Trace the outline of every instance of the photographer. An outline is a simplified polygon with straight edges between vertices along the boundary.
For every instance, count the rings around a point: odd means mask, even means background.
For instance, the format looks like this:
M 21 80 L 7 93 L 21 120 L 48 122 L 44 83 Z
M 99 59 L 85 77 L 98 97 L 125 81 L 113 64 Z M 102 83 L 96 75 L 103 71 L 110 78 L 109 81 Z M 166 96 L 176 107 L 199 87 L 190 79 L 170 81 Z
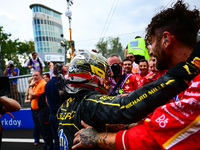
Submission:
M 109 96 L 114 96 L 118 95 L 123 96 L 127 95 L 134 90 L 138 89 L 137 88 L 137 83 L 135 82 L 136 80 L 134 75 L 130 74 L 125 74 L 127 73 L 122 74 L 122 66 L 121 57 L 119 55 L 115 54 L 111 54 L 108 58 L 108 62 L 110 69 L 111 73 L 110 74 L 109 80 L 110 82 L 111 88 L 108 93 Z
M 14 62 L 11 60 L 9 60 L 5 70 L 4 71 L 4 75 L 9 77 L 18 76 L 19 76 L 19 70 L 18 68 L 14 66 Z M 18 83 L 18 79 L 16 79 L 18 78 L 14 79 L 10 82 L 11 86 L 11 93 L 10 93 L 12 98 L 18 101 L 18 92 L 17 87 Z

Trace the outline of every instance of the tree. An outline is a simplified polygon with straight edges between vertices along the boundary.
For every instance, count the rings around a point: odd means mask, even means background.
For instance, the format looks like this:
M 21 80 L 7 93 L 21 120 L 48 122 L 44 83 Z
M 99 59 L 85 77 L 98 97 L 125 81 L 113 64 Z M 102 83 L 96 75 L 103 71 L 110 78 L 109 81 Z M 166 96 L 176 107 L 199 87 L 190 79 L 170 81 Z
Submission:
M 103 39 L 99 39 L 101 40 L 96 44 L 96 47 L 99 51 L 100 54 L 101 52 L 103 56 L 107 58 L 110 54 L 115 53 L 119 55 L 123 58 L 123 52 L 124 54 L 122 44 L 118 41 L 120 41 L 119 37 L 113 38 L 109 37 L 109 39 L 105 41 Z
M 17 53 L 18 54 L 18 58 L 21 58 L 19 59 L 23 61 L 20 61 L 20 65 L 18 65 L 19 70 L 20 68 L 21 74 L 27 74 L 27 68 L 22 67 L 22 63 L 25 63 L 26 60 L 29 59 L 30 55 L 35 49 L 34 45 L 34 41 L 26 41 L 22 42 L 19 42 Z
M 111 53 L 109 54 L 115 53 L 121 56 L 122 59 L 123 57 L 123 55 L 124 53 L 122 45 L 119 41 L 119 37 L 115 37 L 117 38 L 110 38 L 109 41 L 111 47 L 109 51 Z
M 107 57 L 108 55 L 108 50 L 107 52 L 108 47 L 107 49 L 108 45 L 108 41 L 103 41 L 103 39 L 99 39 L 101 40 L 96 44 L 96 47 L 99 51 L 99 53 L 102 53 L 102 56 Z
M 17 55 L 16 55 L 18 43 L 18 39 L 17 39 L 13 41 L 10 39 L 11 35 L 11 34 L 4 33 L 3 27 L 1 25 L 0 28 L 0 38 L 1 52 L 2 68 L 5 69 L 5 59 L 12 60 L 18 62 L 20 61 L 17 59 Z
M 11 34 L 5 33 L 3 29 L 3 26 L 0 26 L 0 36 L 1 54 L 1 59 L 3 71 L 5 69 L 6 65 L 6 59 L 9 60 L 13 60 L 16 67 L 17 66 L 20 70 L 20 74 L 26 74 L 26 70 L 25 72 L 20 69 L 25 69 L 22 66 L 23 61 L 20 60 L 27 59 L 32 51 L 34 51 L 34 43 L 35 42 L 31 41 L 20 42 L 19 39 L 16 39 L 12 41 L 10 38 L 11 36 Z

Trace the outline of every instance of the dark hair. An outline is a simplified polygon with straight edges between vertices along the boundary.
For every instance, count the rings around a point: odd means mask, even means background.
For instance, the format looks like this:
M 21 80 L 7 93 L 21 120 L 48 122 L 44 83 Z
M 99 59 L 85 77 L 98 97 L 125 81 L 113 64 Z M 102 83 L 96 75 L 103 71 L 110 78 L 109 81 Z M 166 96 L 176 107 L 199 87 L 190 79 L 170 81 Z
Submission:
M 136 36 L 135 39 L 140 38 L 142 37 L 140 36 Z
M 50 80 L 50 74 L 48 73 L 43 74 L 46 75 Z
M 190 10 L 188 9 L 189 5 L 188 4 L 184 4 L 182 0 L 178 0 L 172 7 L 165 10 L 163 10 L 155 16 L 153 17 L 150 23 L 146 29 L 147 34 L 146 35 L 146 41 L 150 42 L 151 44 L 151 40 L 152 36 L 157 35 L 158 42 L 161 38 L 164 31 L 168 31 L 176 37 L 176 39 L 188 46 L 190 47 L 194 47 L 194 46 L 197 42 L 197 33 L 200 27 L 200 21 L 199 10 L 195 9 L 194 10 Z
M 147 64 L 147 68 L 149 66 L 148 61 L 145 59 L 140 59 L 138 64 L 140 64 L 140 62 L 146 62 Z
M 34 54 L 38 54 L 36 52 L 32 52 L 32 57 Z
M 63 69 L 63 65 L 58 63 L 54 65 L 53 72 L 54 75 L 58 75 L 60 72 L 62 75 Z
M 123 62 L 127 61 L 131 61 L 132 63 L 132 60 L 128 58 L 125 58 Z

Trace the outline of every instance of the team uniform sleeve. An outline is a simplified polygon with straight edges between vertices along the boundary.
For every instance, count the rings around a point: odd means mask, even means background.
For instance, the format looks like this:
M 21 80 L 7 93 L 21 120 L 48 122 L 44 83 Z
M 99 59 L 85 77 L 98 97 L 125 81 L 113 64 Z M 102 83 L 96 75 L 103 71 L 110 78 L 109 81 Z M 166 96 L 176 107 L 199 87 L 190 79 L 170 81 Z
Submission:
M 159 106 L 163 105 L 176 95 L 188 87 L 184 81 L 180 79 L 175 79 L 169 75 L 165 74 L 157 80 L 138 89 L 132 92 L 127 96 L 124 97 L 110 96 L 98 94 L 96 95 L 94 94 L 90 96 L 85 98 L 85 102 L 83 104 L 82 109 L 84 113 L 82 114 L 84 117 L 86 122 L 90 122 L 89 120 L 102 124 L 111 123 L 130 123 L 137 122 L 155 110 Z
M 118 132 L 115 139 L 116 146 L 117 150 L 133 150 L 137 149 L 146 150 L 160 150 L 161 148 L 148 132 L 144 125 L 139 125 L 132 128 L 128 130 L 123 130 Z

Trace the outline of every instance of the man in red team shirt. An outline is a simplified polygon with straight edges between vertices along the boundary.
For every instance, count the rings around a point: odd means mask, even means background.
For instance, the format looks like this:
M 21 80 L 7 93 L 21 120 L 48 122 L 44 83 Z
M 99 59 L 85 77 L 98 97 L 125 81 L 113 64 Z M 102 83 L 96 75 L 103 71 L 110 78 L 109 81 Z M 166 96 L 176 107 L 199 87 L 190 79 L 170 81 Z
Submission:
M 186 149 L 195 150 L 200 149 L 199 139 L 200 135 L 200 76 L 199 73 L 192 81 L 188 83 L 189 88 L 184 91 L 182 98 L 175 102 L 168 103 L 157 108 L 155 110 L 152 117 L 144 122 L 144 124 L 138 125 L 128 130 L 123 130 L 116 133 L 98 133 L 90 126 L 82 122 L 82 125 L 87 129 L 83 129 L 75 134 L 74 145 L 73 149 L 80 147 L 91 147 L 95 145 L 105 149 L 140 149 L 147 150 L 170 149 L 168 150 Z M 173 7 L 162 11 L 154 17 L 152 19 L 146 30 L 147 32 L 146 39 L 152 45 L 153 52 L 157 59 L 157 69 L 161 70 L 168 69 L 185 60 L 187 64 L 193 64 L 200 69 L 200 41 L 196 46 L 197 40 L 197 33 L 200 27 L 200 18 L 198 9 L 190 10 L 188 9 L 188 5 L 179 0 Z M 190 72 L 191 70 L 185 64 L 185 71 Z M 173 72 L 179 72 L 179 68 Z M 154 90 L 158 90 L 158 88 L 154 88 Z M 192 52 L 194 46 L 194 51 Z

